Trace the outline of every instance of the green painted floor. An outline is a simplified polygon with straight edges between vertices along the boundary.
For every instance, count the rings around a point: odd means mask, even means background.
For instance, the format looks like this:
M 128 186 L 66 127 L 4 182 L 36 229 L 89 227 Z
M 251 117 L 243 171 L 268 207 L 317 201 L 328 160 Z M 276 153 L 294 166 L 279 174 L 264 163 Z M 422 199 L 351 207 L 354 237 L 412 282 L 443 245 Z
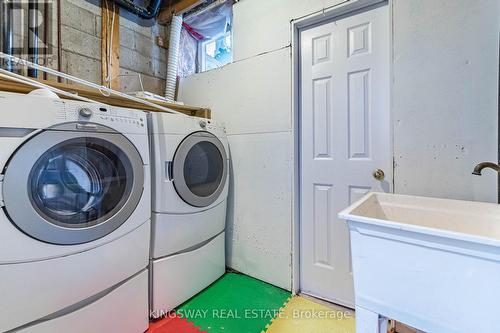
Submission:
M 289 292 L 244 275 L 232 273 L 227 273 L 212 285 L 178 308 L 176 312 L 207 332 L 256 333 L 265 330 L 267 325 L 279 312 L 291 295 Z

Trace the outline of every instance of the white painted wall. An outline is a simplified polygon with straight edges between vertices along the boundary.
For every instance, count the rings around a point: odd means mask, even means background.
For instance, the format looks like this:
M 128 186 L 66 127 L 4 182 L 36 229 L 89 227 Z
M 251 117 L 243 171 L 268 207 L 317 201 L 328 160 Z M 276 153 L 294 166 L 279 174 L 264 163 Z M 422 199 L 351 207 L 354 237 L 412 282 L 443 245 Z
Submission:
M 496 160 L 497 140 L 498 22 L 498 0 L 481 0 L 480 7 L 475 0 L 393 0 L 394 50 L 393 116 L 395 123 L 395 145 L 396 161 L 395 187 L 397 192 L 492 201 L 496 188 L 495 177 L 473 178 L 469 174 L 474 164 L 481 160 Z M 180 99 L 186 103 L 212 107 L 213 118 L 226 122 L 232 157 L 231 187 L 228 220 L 228 265 L 237 270 L 287 289 L 291 288 L 291 269 L 294 169 L 292 79 L 291 21 L 342 2 L 338 0 L 242 0 L 234 5 L 234 63 L 222 68 L 183 79 L 180 86 Z M 480 147 L 472 143 L 478 138 L 485 144 Z
M 234 5 L 233 16 L 234 63 L 219 69 L 195 75 L 181 81 L 179 92 L 181 100 L 190 104 L 211 106 L 214 118 L 225 122 L 228 130 L 232 161 L 230 207 L 227 221 L 228 265 L 234 269 L 287 289 L 291 289 L 291 257 L 293 186 L 293 166 L 292 93 L 291 20 L 317 11 L 343 1 L 339 0 L 243 0 Z
M 497 202 L 497 175 L 487 169 L 482 177 L 471 175 L 474 164 L 483 161 L 497 161 L 498 93 L 498 47 L 500 11 L 500 0 L 397 0 L 393 2 L 394 58 L 393 112 L 395 119 L 395 191 L 399 193 L 472 200 Z
M 206 105 L 211 107 L 214 119 L 224 121 L 227 127 L 231 158 L 230 188 L 227 224 L 227 235 L 228 265 L 237 270 L 290 290 L 291 264 L 291 247 L 293 164 L 292 108 L 291 99 L 291 66 L 290 49 L 286 48 L 234 63 L 220 69 L 196 75 L 181 81 L 180 95 L 182 100 L 194 105 Z

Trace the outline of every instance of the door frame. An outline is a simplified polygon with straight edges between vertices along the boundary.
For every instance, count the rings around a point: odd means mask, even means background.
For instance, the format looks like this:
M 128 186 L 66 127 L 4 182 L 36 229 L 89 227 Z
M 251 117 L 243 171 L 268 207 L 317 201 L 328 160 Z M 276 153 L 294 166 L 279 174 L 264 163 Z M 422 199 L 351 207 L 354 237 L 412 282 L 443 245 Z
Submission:
M 300 61 L 301 53 L 300 32 L 306 29 L 346 17 L 354 15 L 384 6 L 388 6 L 389 14 L 389 22 L 386 23 L 390 25 L 393 19 L 392 0 L 357 0 L 355 1 L 344 1 L 337 5 L 333 6 L 295 20 L 291 20 L 292 69 L 292 121 L 294 148 L 293 152 L 294 156 L 293 193 L 292 220 L 292 254 L 291 258 L 292 262 L 292 269 L 291 286 L 292 294 L 297 294 L 301 292 L 300 273 L 300 256 L 301 196 L 300 198 L 301 188 L 300 184 L 301 178 L 300 120 L 301 112 L 301 102 Z M 391 131 L 391 147 L 392 155 L 394 155 L 393 124 L 392 108 L 393 46 L 393 32 L 391 27 L 389 41 L 390 45 L 389 74 L 390 78 L 389 99 L 390 106 L 389 115 Z M 394 184 L 394 167 L 392 171 L 393 177 L 392 181 Z

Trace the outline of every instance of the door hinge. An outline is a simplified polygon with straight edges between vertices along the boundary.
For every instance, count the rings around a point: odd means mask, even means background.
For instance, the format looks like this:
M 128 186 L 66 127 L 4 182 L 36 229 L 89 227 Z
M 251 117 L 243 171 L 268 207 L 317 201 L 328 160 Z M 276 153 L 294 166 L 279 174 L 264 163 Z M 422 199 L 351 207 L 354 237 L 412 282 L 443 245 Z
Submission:
M 4 207 L 5 206 L 3 198 L 3 185 L 4 175 L 2 174 L 0 174 L 0 207 Z

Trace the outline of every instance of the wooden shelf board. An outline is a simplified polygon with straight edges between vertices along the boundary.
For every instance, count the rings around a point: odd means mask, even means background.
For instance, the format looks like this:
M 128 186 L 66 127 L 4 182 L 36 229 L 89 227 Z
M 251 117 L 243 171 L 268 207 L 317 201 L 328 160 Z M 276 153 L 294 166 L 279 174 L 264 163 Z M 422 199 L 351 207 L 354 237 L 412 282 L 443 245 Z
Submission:
M 39 80 L 40 82 L 62 90 L 76 94 L 83 97 L 89 98 L 96 101 L 110 105 L 120 107 L 137 109 L 146 111 L 159 112 L 163 112 L 153 107 L 129 100 L 119 96 L 105 96 L 97 89 L 74 84 L 59 83 L 54 81 Z M 148 101 L 163 107 L 168 108 L 183 113 L 187 115 L 211 119 L 211 110 L 207 108 L 175 104 L 175 103 L 160 102 L 148 100 Z M 26 84 L 16 82 L 2 78 L 0 78 L 0 91 L 4 91 L 18 93 L 28 93 L 36 89 L 36 88 Z M 61 98 L 70 99 L 65 96 L 60 96 Z

